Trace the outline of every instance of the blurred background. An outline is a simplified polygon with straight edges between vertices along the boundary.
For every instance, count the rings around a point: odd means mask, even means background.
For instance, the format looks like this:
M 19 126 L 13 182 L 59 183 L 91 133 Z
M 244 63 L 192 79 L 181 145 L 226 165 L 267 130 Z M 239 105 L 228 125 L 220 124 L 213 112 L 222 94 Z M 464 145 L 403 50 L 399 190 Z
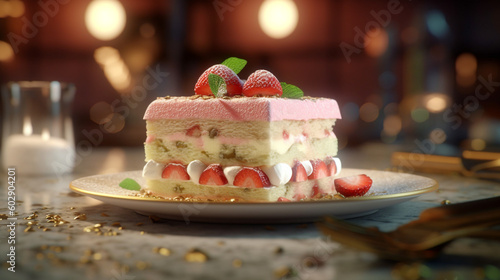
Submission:
M 104 136 L 100 145 L 141 146 L 145 138 L 145 124 L 142 118 L 146 106 L 158 96 L 192 95 L 194 84 L 205 69 L 231 56 L 248 59 L 247 67 L 239 74 L 243 80 L 257 69 L 269 69 L 280 80 L 299 86 L 307 95 L 333 98 L 338 101 L 344 118 L 337 122 L 335 131 L 340 140 L 340 148 L 357 147 L 362 143 L 372 142 L 400 145 L 406 149 L 428 153 L 452 154 L 460 149 L 485 150 L 500 144 L 500 64 L 500 1 L 478 1 L 344 0 L 61 0 L 0 0 L 0 82 L 23 80 L 56 80 L 75 83 L 77 90 L 72 110 L 76 141 L 86 139 L 90 132 L 100 130 Z

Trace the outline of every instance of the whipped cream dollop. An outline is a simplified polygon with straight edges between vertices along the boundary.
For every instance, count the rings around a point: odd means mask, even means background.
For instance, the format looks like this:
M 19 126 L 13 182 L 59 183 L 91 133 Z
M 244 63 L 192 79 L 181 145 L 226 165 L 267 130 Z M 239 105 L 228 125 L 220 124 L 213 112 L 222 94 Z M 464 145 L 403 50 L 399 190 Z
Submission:
M 292 168 L 287 164 L 283 163 L 279 163 L 273 166 L 265 167 L 264 166 L 263 170 L 266 174 L 270 180 L 271 184 L 276 186 L 285 184 L 289 182 L 292 176 Z
M 313 171 L 313 167 L 310 161 L 308 160 L 306 161 L 301 161 L 300 163 L 302 164 L 306 171 L 307 175 L 307 176 L 311 175 Z
M 198 160 L 193 160 L 195 161 L 190 162 L 187 167 L 187 173 L 189 174 L 190 178 L 191 181 L 197 184 L 199 183 L 199 179 L 203 171 L 206 169 L 207 165 L 206 165 L 202 162 Z
M 142 175 L 144 178 L 151 179 L 161 179 L 163 171 L 166 165 L 161 163 L 159 163 L 153 160 L 149 160 L 146 164 L 143 169 Z
M 234 180 L 237 174 L 242 168 L 241 166 L 228 166 L 223 169 L 223 171 L 225 175 L 227 180 L 228 180 L 228 184 L 233 185 Z

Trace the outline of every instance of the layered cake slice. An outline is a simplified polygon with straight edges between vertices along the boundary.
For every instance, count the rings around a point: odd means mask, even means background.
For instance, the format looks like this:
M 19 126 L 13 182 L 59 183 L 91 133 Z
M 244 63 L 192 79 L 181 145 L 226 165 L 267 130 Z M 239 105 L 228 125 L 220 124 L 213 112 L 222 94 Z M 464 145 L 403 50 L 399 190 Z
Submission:
M 239 79 L 234 81 L 235 74 L 232 70 L 220 66 L 210 68 L 200 78 L 195 89 L 196 94 L 188 97 L 169 97 L 159 98 L 150 104 L 144 115 L 147 125 L 147 138 L 145 144 L 146 164 L 142 174 L 147 180 L 147 191 L 163 198 L 224 201 L 293 201 L 335 193 L 333 178 L 340 170 L 340 160 L 336 159 L 338 143 L 333 130 L 336 120 L 341 118 L 337 103 L 334 99 L 301 97 L 295 99 L 282 97 L 283 89 L 275 77 L 267 71 L 261 69 L 250 76 L 246 83 L 238 88 Z M 208 71 L 224 79 L 224 83 L 217 85 L 215 95 L 203 86 L 203 78 Z

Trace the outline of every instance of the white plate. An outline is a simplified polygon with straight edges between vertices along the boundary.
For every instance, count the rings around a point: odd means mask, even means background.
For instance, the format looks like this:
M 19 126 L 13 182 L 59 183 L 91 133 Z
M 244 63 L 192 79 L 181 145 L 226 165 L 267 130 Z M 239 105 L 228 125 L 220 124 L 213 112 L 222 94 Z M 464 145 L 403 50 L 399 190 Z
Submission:
M 353 169 L 343 169 L 339 177 L 365 173 L 372 178 L 373 184 L 369 192 L 364 196 L 345 199 L 292 202 L 264 202 L 260 203 L 244 202 L 212 202 L 208 203 L 192 202 L 181 202 L 133 196 L 139 192 L 122 189 L 119 184 L 124 178 L 131 178 L 137 181 L 142 186 L 146 185 L 139 171 L 135 171 L 91 176 L 78 179 L 71 182 L 70 187 L 73 191 L 99 200 L 114 205 L 134 210 L 140 214 L 149 215 L 154 215 L 161 218 L 184 221 L 188 223 L 193 221 L 200 222 L 225 223 L 253 223 L 257 224 L 270 223 L 298 223 L 315 221 L 324 216 L 332 216 L 340 218 L 349 218 L 361 216 L 373 213 L 380 209 L 404 202 L 428 192 L 436 191 L 438 187 L 437 182 L 430 178 L 409 174 L 373 170 Z

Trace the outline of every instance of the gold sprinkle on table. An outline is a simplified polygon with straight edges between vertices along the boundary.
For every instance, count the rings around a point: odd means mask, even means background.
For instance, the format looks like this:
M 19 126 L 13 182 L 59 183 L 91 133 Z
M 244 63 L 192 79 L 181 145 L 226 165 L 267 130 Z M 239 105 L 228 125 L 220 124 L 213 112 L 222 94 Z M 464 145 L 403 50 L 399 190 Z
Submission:
M 149 265 L 147 265 L 149 264 L 143 261 L 139 261 L 136 263 L 136 267 L 140 270 L 143 270 L 147 268 L 148 268 Z
M 239 259 L 234 259 L 232 262 L 232 266 L 236 268 L 240 268 L 242 265 L 242 261 Z
M 209 258 L 207 254 L 202 251 L 198 249 L 194 248 L 187 252 L 184 257 L 185 261 L 190 262 L 195 262 L 202 263 L 208 261 Z
M 286 278 L 290 278 L 294 274 L 292 269 L 289 267 L 283 267 L 275 270 L 274 273 L 275 278 L 279 279 Z
M 278 254 L 282 254 L 284 251 L 285 250 L 281 247 L 277 247 L 274 251 L 274 253 L 278 255 Z
M 25 232 L 32 232 L 35 230 L 30 226 L 29 226 L 25 228 L 24 231 Z
M 8 215 L 4 214 L 0 214 L 0 220 L 8 219 Z
M 121 224 L 119 222 L 115 222 L 110 225 L 116 227 L 121 227 Z
M 87 218 L 86 214 L 77 214 L 74 218 L 74 220 L 87 220 Z
M 441 201 L 442 206 L 443 205 L 447 205 L 451 204 L 451 201 L 449 200 L 445 200 Z

